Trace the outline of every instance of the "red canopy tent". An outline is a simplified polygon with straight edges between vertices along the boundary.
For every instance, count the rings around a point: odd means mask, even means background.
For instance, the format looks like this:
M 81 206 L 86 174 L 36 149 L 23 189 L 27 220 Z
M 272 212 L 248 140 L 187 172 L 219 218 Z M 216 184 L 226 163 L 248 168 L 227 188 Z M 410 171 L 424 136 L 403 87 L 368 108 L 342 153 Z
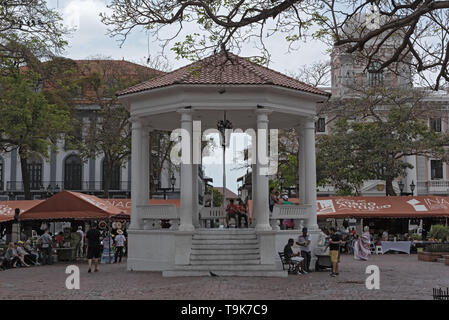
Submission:
M 35 206 L 43 202 L 45 200 L 22 200 L 20 201 L 4 201 L 0 202 L 0 223 L 3 223 L 8 222 L 14 220 L 15 211 L 16 207 L 20 209 L 19 220 L 22 215 L 22 214 L 26 212 Z
M 56 221 L 79 220 L 91 220 L 110 219 L 120 215 L 125 214 L 123 210 L 112 205 L 107 200 L 98 198 L 94 196 L 63 190 L 52 197 L 35 206 L 21 215 L 19 219 L 22 221 L 31 220 L 49 220 Z
M 429 196 L 387 196 L 383 197 L 334 197 L 318 198 L 317 203 L 317 213 L 318 219 L 335 218 L 416 218 L 420 218 L 449 217 L 449 197 Z

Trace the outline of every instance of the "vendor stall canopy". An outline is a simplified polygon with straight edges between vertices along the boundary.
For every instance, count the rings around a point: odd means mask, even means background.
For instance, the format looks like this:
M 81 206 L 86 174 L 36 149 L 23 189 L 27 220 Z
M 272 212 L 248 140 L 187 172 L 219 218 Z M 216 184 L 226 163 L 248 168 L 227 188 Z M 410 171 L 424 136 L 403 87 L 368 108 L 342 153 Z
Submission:
M 0 223 L 4 223 L 9 222 L 14 220 L 15 213 L 15 209 L 18 208 L 20 209 L 19 220 L 21 216 L 21 215 L 29 210 L 35 206 L 43 202 L 45 200 L 23 200 L 19 201 L 1 201 L 0 204 Z
M 52 197 L 40 203 L 22 214 L 19 218 L 19 220 L 50 220 L 54 221 L 75 220 L 90 220 L 109 219 L 125 214 L 124 210 L 114 206 L 104 199 L 101 199 L 94 196 L 63 190 Z
M 317 203 L 317 211 L 318 219 L 335 218 L 420 218 L 443 217 L 449 217 L 449 197 L 429 196 L 387 196 L 383 197 L 338 197 L 318 198 Z

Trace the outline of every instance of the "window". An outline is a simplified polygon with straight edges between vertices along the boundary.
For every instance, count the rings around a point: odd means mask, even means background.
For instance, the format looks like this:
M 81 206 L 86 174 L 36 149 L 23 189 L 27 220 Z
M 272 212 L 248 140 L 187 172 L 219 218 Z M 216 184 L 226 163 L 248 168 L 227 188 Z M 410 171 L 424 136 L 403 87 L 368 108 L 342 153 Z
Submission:
M 326 124 L 325 119 L 324 117 L 320 117 L 315 123 L 315 128 L 317 132 L 326 132 Z
M 71 155 L 66 158 L 64 165 L 64 189 L 69 190 L 82 190 L 82 165 L 81 160 L 78 155 Z
M 443 164 L 442 160 L 431 160 L 431 180 L 443 179 Z
M 41 186 L 42 182 L 42 159 L 39 157 L 33 157 L 35 158 L 30 158 L 27 164 L 27 165 L 30 187 L 31 190 L 39 190 Z
M 368 77 L 369 85 L 375 87 L 375 86 L 379 86 L 383 84 L 383 70 L 380 70 L 381 63 L 376 61 L 377 62 L 372 62 L 368 67 Z
M 429 125 L 432 130 L 436 132 L 441 132 L 442 127 L 441 118 L 434 118 L 429 120 Z

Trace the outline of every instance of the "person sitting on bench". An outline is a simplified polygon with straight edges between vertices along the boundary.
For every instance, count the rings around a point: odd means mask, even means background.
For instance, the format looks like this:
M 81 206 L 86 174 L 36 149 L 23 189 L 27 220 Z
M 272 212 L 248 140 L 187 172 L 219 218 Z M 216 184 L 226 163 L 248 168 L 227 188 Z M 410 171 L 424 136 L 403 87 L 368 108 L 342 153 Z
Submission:
M 238 227 L 241 228 L 241 219 L 243 218 L 245 221 L 245 227 L 248 228 L 248 222 L 247 209 L 246 205 L 241 198 L 240 200 L 239 198 L 239 204 L 240 205 L 236 206 L 237 210 L 238 222 Z
M 229 203 L 226 209 L 226 219 L 227 227 L 229 228 L 230 223 L 230 219 L 233 218 L 235 220 L 236 224 L 237 227 L 238 223 L 238 212 L 236 207 L 234 203 L 234 199 L 230 199 L 229 202 Z
M 288 242 L 284 248 L 284 253 L 285 259 L 292 261 L 296 263 L 295 270 L 296 274 L 305 274 L 308 273 L 304 271 L 304 258 L 302 257 L 301 256 L 300 252 L 296 253 L 297 254 L 293 253 L 292 247 L 294 244 L 294 239 L 290 238 Z

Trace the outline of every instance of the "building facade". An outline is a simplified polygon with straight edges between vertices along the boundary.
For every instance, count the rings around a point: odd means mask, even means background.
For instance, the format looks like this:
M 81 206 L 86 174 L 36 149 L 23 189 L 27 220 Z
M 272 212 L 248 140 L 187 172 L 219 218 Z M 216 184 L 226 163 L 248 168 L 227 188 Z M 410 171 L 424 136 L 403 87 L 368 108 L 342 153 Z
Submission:
M 46 198 L 62 190 L 69 190 L 102 196 L 104 189 L 104 156 L 101 154 L 94 158 L 83 161 L 78 150 L 73 150 L 63 141 L 59 141 L 57 152 L 51 152 L 48 159 L 38 155 L 28 161 L 28 167 L 30 179 L 31 192 L 34 199 L 41 199 Z M 149 79 L 165 73 L 123 60 L 76 60 L 80 79 L 93 73 L 99 74 L 105 84 L 105 90 L 114 85 L 119 79 L 126 78 L 130 79 L 137 78 Z M 17 200 L 24 199 L 23 184 L 20 162 L 17 150 L 6 153 L 0 153 L 0 200 Z M 168 161 L 165 161 L 159 177 L 153 178 L 152 198 L 179 198 L 179 189 L 180 181 L 179 170 Z M 95 93 L 87 84 L 79 85 L 78 95 L 75 99 L 75 117 L 82 123 L 88 123 L 95 115 L 95 111 L 100 109 Z M 109 198 L 131 198 L 131 159 L 126 159 L 121 166 L 116 166 L 113 170 L 110 185 Z M 201 198 L 204 193 L 203 170 L 199 167 L 199 185 Z M 75 129 L 82 134 L 81 127 Z M 155 152 L 152 156 L 157 157 Z

